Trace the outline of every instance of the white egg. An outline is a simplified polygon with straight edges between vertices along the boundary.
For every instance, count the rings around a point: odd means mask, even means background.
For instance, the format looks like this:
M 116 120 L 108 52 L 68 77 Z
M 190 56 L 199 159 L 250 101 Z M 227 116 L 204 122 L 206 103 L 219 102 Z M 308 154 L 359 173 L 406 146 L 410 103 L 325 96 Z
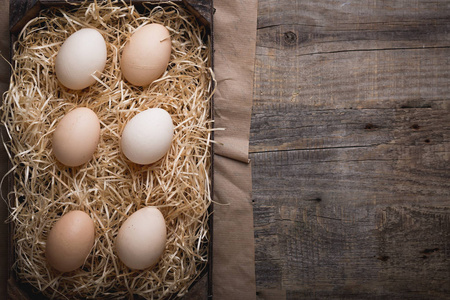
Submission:
M 105 67 L 107 58 L 107 51 L 105 41 L 103 37 L 96 29 L 84 28 L 72 34 L 63 44 L 58 52 L 55 62 L 55 69 L 56 75 L 61 84 L 70 89 L 79 90 L 83 89 L 95 83 L 95 79 L 92 75 L 99 77 Z
M 157 263 L 164 251 L 166 244 L 166 226 L 164 217 L 158 208 L 149 206 L 138 210 L 131 215 L 123 224 L 120 228 L 115 242 L 117 254 L 123 263 L 130 268 L 140 270 L 151 267 Z
M 160 108 L 151 108 L 140 113 L 133 117 L 126 125 L 123 131 L 121 141 L 121 147 L 122 151 L 127 158 L 133 162 L 139 164 L 150 164 L 159 160 L 167 153 L 171 145 L 174 132 L 174 128 L 171 117 L 168 112 Z

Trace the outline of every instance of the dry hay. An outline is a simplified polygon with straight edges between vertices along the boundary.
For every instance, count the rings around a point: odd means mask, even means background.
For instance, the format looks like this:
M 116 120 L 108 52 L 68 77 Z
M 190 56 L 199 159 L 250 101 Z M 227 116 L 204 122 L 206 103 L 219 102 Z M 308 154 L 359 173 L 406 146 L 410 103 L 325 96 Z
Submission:
M 173 4 L 158 6 L 145 5 L 146 11 L 140 13 L 131 5 L 116 1 L 99 3 L 85 3 L 64 8 L 52 8 L 44 10 L 23 29 L 14 47 L 13 65 L 10 88 L 5 94 L 2 109 L 2 122 L 6 128 L 9 141 L 5 142 L 12 164 L 14 187 L 9 196 L 10 221 L 16 226 L 13 238 L 16 257 L 14 269 L 21 280 L 30 284 L 48 297 L 65 299 L 82 298 L 111 298 L 130 297 L 134 294 L 150 299 L 166 298 L 173 294 L 183 295 L 205 265 L 208 255 L 208 207 L 211 203 L 209 178 L 211 135 L 210 102 L 213 91 L 213 74 L 211 69 L 209 40 L 205 42 L 206 32 L 187 11 Z M 121 224 L 135 211 L 147 205 L 157 206 L 164 215 L 167 226 L 167 245 L 161 260 L 154 268 L 138 271 L 129 270 L 115 255 L 114 241 Z M 123 79 L 120 70 L 120 54 L 126 41 L 137 28 L 153 22 L 163 24 L 170 31 L 172 39 L 172 52 L 170 66 L 160 79 L 145 88 L 132 86 Z M 106 68 L 95 84 L 81 91 L 68 90 L 60 85 L 55 76 L 54 61 L 59 48 L 66 38 L 81 28 L 96 28 L 106 40 L 108 54 Z M 169 154 L 158 162 L 144 166 L 133 164 L 120 151 L 120 137 L 126 122 L 139 112 L 152 107 L 159 107 L 169 111 L 176 130 Z M 50 229 L 63 214 L 78 209 L 87 212 L 94 221 L 96 228 L 95 243 L 84 265 L 78 270 L 62 274 L 48 266 L 45 257 L 46 238 Z M 88 107 L 98 114 L 101 124 L 100 142 L 92 160 L 80 167 L 70 168 L 58 163 L 52 153 L 52 134 L 61 118 L 76 107 Z

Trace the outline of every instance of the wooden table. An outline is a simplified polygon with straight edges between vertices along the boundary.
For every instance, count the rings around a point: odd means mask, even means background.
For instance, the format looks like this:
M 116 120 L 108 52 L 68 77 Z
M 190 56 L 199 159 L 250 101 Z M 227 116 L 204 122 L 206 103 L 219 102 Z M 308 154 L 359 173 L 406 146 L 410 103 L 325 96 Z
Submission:
M 286 294 L 287 299 L 313 298 L 392 299 L 428 299 L 450 298 L 450 2 L 418 0 L 302 0 L 259 0 L 254 96 L 250 148 L 253 172 L 253 191 L 256 252 L 256 281 L 258 293 Z
M 450 299 L 450 1 L 400 0 L 309 0 L 301 1 L 279 0 L 259 0 L 254 96 L 250 146 L 252 163 L 256 250 L 256 269 L 257 291 L 285 291 L 287 299 L 313 298 L 390 299 Z

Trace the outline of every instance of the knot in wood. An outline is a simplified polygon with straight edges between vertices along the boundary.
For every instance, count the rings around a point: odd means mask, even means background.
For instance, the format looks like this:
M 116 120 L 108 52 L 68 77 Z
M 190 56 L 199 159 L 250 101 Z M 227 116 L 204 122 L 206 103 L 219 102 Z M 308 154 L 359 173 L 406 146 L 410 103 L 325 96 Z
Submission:
M 284 40 L 286 44 L 291 45 L 295 45 L 297 41 L 297 36 L 294 32 L 290 31 L 288 31 L 284 33 Z
M 373 130 L 378 128 L 379 127 L 371 123 L 369 123 L 365 125 L 365 129 L 368 130 Z

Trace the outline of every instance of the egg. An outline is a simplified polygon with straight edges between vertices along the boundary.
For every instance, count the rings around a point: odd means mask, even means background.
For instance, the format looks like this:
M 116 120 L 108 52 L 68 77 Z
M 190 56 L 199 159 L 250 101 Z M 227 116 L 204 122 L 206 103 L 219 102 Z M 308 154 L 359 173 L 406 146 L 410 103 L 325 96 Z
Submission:
M 163 157 L 168 151 L 171 145 L 174 132 L 174 128 L 171 117 L 168 112 L 160 108 L 151 108 L 139 113 L 135 116 L 126 124 L 121 136 L 121 149 L 123 153 L 128 159 L 137 164 L 149 164 L 157 161 Z
M 93 246 L 95 233 L 93 221 L 87 213 L 79 210 L 73 210 L 61 217 L 55 224 L 50 231 L 47 238 L 45 255 L 48 262 L 52 267 L 61 272 L 69 272 L 75 270 L 83 265 Z
M 162 25 L 154 23 L 142 27 L 135 31 L 125 45 L 122 54 L 120 63 L 123 76 L 129 82 L 134 85 L 143 86 L 150 84 L 161 76 L 167 68 L 170 58 L 172 45 L 169 31 Z
M 77 31 L 67 38 L 59 50 L 55 60 L 55 70 L 57 78 L 61 84 L 70 89 L 79 90 L 83 89 L 95 83 L 95 79 L 92 75 L 99 77 L 105 67 L 107 59 L 107 50 L 105 41 L 103 37 L 97 30 L 89 28 L 85 28 Z
M 100 123 L 98 117 L 91 109 L 84 107 L 80 107 L 71 111 L 61 119 L 54 132 L 52 142 L 53 152 L 57 160 L 63 164 L 72 167 L 79 166 L 89 161 L 97 148 L 100 136 Z
M 151 267 L 157 263 L 164 251 L 166 244 L 166 226 L 164 218 L 158 208 L 149 206 L 138 210 L 131 215 L 123 224 L 120 228 L 117 235 L 115 243 L 117 254 L 121 261 L 128 267 L 132 269 L 139 270 L 145 269 Z

